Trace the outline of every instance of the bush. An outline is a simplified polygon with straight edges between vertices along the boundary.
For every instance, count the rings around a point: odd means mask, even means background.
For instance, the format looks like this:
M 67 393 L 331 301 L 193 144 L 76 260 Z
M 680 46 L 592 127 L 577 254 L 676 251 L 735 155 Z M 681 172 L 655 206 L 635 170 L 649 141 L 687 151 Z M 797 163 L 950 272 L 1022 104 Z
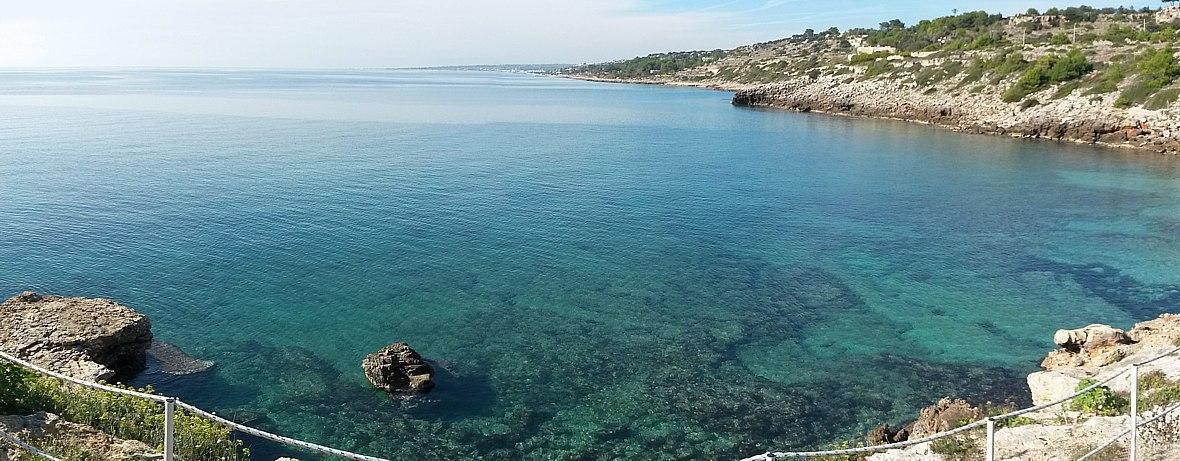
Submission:
M 1149 99 L 1145 105 L 1145 108 L 1153 110 L 1163 109 L 1169 106 L 1179 98 L 1180 98 L 1180 89 L 1170 88 L 1158 92 Z
M 1149 50 L 1140 56 L 1137 67 L 1141 74 L 1137 82 L 1122 93 L 1116 102 L 1116 106 L 1124 108 L 1144 103 L 1156 92 L 1175 81 L 1180 75 L 1180 67 L 1177 63 L 1173 50 L 1169 47 L 1158 50 Z
M 1129 400 L 1115 393 L 1108 386 L 1099 386 L 1072 399 L 1068 404 L 1068 409 L 1088 415 L 1105 416 L 1113 416 L 1125 413 L 1129 410 Z M 1094 384 L 1095 380 L 1091 378 L 1082 379 L 1074 390 L 1079 391 Z
M 1120 83 L 1125 79 L 1127 71 L 1126 65 L 1121 63 L 1114 63 L 1107 66 L 1097 77 L 1095 85 L 1084 94 L 1089 95 L 1104 94 L 1113 92 L 1117 90 Z
M 867 67 L 863 76 L 867 78 L 877 76 L 893 70 L 894 66 L 890 63 L 884 60 L 871 62 Z
M 879 52 L 869 53 L 859 53 L 851 57 L 849 61 L 849 65 L 856 65 L 876 61 L 879 59 L 888 57 L 892 54 L 883 50 Z
M 1080 51 L 1075 49 L 1063 56 L 1053 55 L 1048 55 L 1039 59 L 1028 69 L 1021 76 L 1016 83 L 1003 94 L 1003 101 L 1008 102 L 1016 102 L 1022 100 L 1028 95 L 1044 89 L 1052 84 L 1067 82 L 1081 77 L 1092 70 L 1093 66 Z
M 1140 409 L 1149 409 L 1157 406 L 1174 404 L 1180 401 L 1180 382 L 1169 379 L 1161 372 L 1157 370 L 1141 375 L 1139 381 Z
M 931 442 L 930 449 L 935 453 L 950 459 L 963 459 L 977 453 L 979 449 L 974 441 L 966 437 L 960 436 L 954 436 L 950 437 L 946 437 Z
M 57 414 L 65 420 L 90 426 L 118 438 L 137 440 L 162 450 L 164 421 L 163 405 L 148 400 L 85 388 L 39 375 L 10 363 L 0 363 L 0 414 L 29 414 L 41 411 Z M 218 460 L 249 460 L 249 452 L 240 441 L 232 439 L 229 429 L 177 409 L 175 417 L 177 457 L 189 461 Z M 151 388 L 139 390 L 151 394 Z

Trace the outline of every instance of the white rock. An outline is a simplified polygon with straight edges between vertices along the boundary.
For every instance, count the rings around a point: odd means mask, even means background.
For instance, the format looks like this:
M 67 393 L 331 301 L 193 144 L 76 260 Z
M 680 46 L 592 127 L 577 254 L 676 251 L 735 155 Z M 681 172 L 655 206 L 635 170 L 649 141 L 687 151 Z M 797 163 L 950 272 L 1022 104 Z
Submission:
M 1034 405 L 1040 405 L 1064 398 L 1075 392 L 1080 379 L 1058 371 L 1043 371 L 1032 373 L 1026 377 Z M 1059 410 L 1060 406 L 1054 407 Z

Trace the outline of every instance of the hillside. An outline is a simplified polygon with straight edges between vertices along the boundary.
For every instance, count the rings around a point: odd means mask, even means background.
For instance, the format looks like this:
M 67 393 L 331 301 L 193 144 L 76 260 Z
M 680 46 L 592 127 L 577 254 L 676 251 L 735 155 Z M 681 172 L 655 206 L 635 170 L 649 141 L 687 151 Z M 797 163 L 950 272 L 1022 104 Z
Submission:
M 561 75 L 594 80 L 692 85 L 738 91 L 734 103 L 912 120 L 937 124 L 964 131 L 1047 138 L 1145 148 L 1163 152 L 1180 152 L 1180 144 L 1172 133 L 1180 133 L 1180 118 L 1174 113 L 1180 93 L 1180 62 L 1175 53 L 1180 25 L 1180 9 L 1171 7 L 1160 10 L 1143 9 L 1072 7 L 1006 17 L 981 11 L 927 20 L 909 26 L 897 20 L 881 23 L 878 29 L 808 31 L 788 38 L 726 50 L 663 53 L 621 61 L 572 67 L 557 72 Z

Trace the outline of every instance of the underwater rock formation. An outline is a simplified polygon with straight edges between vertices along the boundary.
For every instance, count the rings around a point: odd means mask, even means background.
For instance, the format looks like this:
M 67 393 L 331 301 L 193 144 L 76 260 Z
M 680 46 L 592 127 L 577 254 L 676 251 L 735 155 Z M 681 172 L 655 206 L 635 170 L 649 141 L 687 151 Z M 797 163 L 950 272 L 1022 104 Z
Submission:
M 362 367 L 368 380 L 375 386 L 393 394 L 416 394 L 427 393 L 434 387 L 432 367 L 415 351 L 402 341 L 387 346 L 376 352 L 367 356 L 362 363 Z
M 111 379 L 117 375 L 134 373 L 144 369 L 146 353 L 152 341 L 150 320 L 143 314 L 110 300 L 41 295 L 31 292 L 25 292 L 0 304 L 0 349 L 36 364 L 77 378 L 94 381 Z

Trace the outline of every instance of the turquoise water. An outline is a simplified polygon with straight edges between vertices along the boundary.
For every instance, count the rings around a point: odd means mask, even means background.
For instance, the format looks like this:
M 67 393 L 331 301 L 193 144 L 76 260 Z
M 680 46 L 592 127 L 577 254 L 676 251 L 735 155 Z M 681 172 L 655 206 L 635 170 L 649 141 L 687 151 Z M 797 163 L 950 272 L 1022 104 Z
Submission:
M 182 71 L 65 70 L 0 72 L 0 293 L 24 290 L 114 298 L 150 314 L 158 337 L 219 363 L 211 374 L 157 381 L 160 390 L 260 427 L 334 446 L 399 459 L 731 458 L 772 449 L 811 448 L 862 433 L 880 421 L 901 421 L 943 394 L 998 401 L 1014 396 L 1050 346 L 1054 329 L 1101 322 L 1123 326 L 1180 307 L 1180 159 L 1060 144 L 958 134 L 919 125 L 734 108 L 725 93 L 694 89 L 600 84 L 511 74 L 412 71 Z M 364 355 L 399 339 L 409 342 L 441 369 L 437 391 L 411 404 L 393 401 L 368 387 L 358 366 Z M 284 450 L 259 444 L 256 452 L 273 456 Z

